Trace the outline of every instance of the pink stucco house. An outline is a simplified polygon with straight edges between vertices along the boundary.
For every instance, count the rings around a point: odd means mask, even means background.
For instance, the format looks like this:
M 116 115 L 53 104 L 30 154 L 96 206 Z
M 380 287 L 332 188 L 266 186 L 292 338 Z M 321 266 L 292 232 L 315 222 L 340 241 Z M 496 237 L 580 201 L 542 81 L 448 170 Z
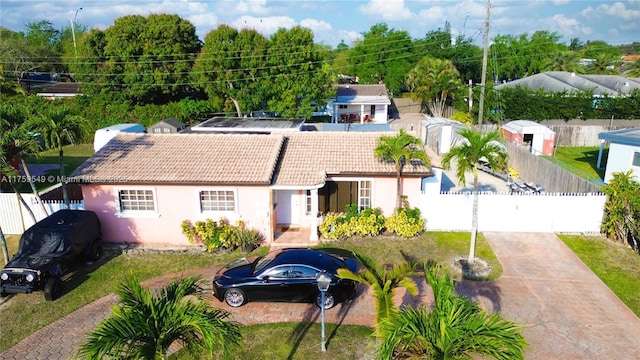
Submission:
M 161 135 L 120 133 L 72 174 L 71 181 L 81 184 L 86 209 L 97 213 L 103 224 L 103 241 L 154 244 L 189 244 L 179 226 L 183 220 L 227 219 L 231 222 L 241 218 L 248 227 L 261 231 L 269 243 L 274 242 L 276 230 L 284 225 L 308 230 L 310 243 L 319 241 L 317 228 L 326 212 L 344 210 L 345 205 L 353 203 L 362 208 L 379 207 L 386 216 L 393 212 L 395 204 L 396 173 L 393 164 L 379 161 L 373 156 L 379 137 L 389 133 L 315 132 L 297 132 L 284 134 L 259 135 L 255 134 L 171 134 Z M 422 179 L 434 176 L 432 169 L 421 164 L 408 164 L 403 171 L 403 193 L 411 199 L 420 196 Z

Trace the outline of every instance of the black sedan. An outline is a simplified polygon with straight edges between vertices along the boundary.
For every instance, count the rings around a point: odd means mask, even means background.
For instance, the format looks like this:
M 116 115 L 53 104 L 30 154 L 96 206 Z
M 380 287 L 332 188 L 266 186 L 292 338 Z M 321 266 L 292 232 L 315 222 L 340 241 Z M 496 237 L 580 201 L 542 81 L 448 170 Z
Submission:
M 298 249 L 282 249 L 273 251 L 262 257 L 250 258 L 244 258 L 231 262 L 218 272 L 213 279 L 213 294 L 218 300 L 226 302 L 229 306 L 238 307 L 249 301 L 314 302 L 319 308 L 322 304 L 321 295 L 317 283 L 317 276 L 323 272 L 332 279 L 330 285 L 325 295 L 325 309 L 329 309 L 338 303 L 353 297 L 356 291 L 357 285 L 354 281 L 337 278 L 336 273 L 339 268 L 346 268 L 354 272 L 358 271 L 358 262 L 350 256 L 345 256 L 345 251 L 334 250 Z

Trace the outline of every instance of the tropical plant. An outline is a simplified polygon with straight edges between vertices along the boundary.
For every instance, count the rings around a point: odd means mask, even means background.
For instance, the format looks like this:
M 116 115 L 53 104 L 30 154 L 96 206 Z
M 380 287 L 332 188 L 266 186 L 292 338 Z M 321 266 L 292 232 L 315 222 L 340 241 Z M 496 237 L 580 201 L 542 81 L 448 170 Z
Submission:
M 636 59 L 636 60 L 632 62 L 624 63 L 623 67 L 625 69 L 623 74 L 628 77 L 633 78 L 640 78 L 640 59 Z
M 465 184 L 465 174 L 468 170 L 473 172 L 473 195 L 472 218 L 471 238 L 469 255 L 467 259 L 468 264 L 473 266 L 475 259 L 475 248 L 478 225 L 478 174 L 480 161 L 486 161 L 492 169 L 500 169 L 505 167 L 506 163 L 507 153 L 504 147 L 500 142 L 501 138 L 497 131 L 492 131 L 484 134 L 466 128 L 460 130 L 458 133 L 464 140 L 458 145 L 452 148 L 442 158 L 442 164 L 445 169 L 449 169 L 454 158 L 456 162 L 456 176 L 460 184 Z
M 67 209 L 70 205 L 70 202 L 66 184 L 63 147 L 66 143 L 74 144 L 77 137 L 82 138 L 88 130 L 88 121 L 83 117 L 72 114 L 69 107 L 64 106 L 55 106 L 50 108 L 42 114 L 27 120 L 25 124 L 31 131 L 40 133 L 44 140 L 45 147 L 49 149 L 58 149 L 60 162 L 60 178 L 64 203 Z
M 402 129 L 394 136 L 381 136 L 378 140 L 378 144 L 374 151 L 375 157 L 386 162 L 393 162 L 396 170 L 396 207 L 402 207 L 401 186 L 401 177 L 403 166 L 412 161 L 416 160 L 421 161 L 425 166 L 430 167 L 430 160 L 423 147 L 421 140 L 407 133 L 404 129 Z
M 460 74 L 451 61 L 425 57 L 419 61 L 415 67 L 408 72 L 406 81 L 411 93 L 411 97 L 415 100 L 419 100 L 425 103 L 432 116 L 436 117 L 440 117 L 444 116 L 444 110 L 448 100 L 452 100 L 462 85 L 460 78 Z
M 381 324 L 398 311 L 393 301 L 397 288 L 401 287 L 406 289 L 409 294 L 416 295 L 418 291 L 417 285 L 411 277 L 415 272 L 414 265 L 409 263 L 396 264 L 390 267 L 386 266 L 380 267 L 370 258 L 354 252 L 354 256 L 361 263 L 362 267 L 356 274 L 344 268 L 338 270 L 338 277 L 344 279 L 350 279 L 368 286 L 373 290 L 374 304 L 375 310 L 374 315 L 374 319 L 376 326 L 376 335 L 381 336 Z
M 170 346 L 174 344 L 181 344 L 190 354 L 207 353 L 208 358 L 212 358 L 215 352 L 222 352 L 224 358 L 228 358 L 232 349 L 240 345 L 241 339 L 240 326 L 236 323 L 228 320 L 229 313 L 223 310 L 211 307 L 207 302 L 196 296 L 201 290 L 198 277 L 188 277 L 171 281 L 166 287 L 155 291 L 142 287 L 136 277 L 130 275 L 119 285 L 120 304 L 114 308 L 112 315 L 99 324 L 97 328 L 89 334 L 86 341 L 79 350 L 79 355 L 92 359 L 114 358 L 123 359 L 165 359 Z
M 604 214 L 604 218 L 601 225 L 601 230 L 605 233 L 608 238 L 628 245 L 637 252 L 640 252 L 640 183 L 635 179 L 632 170 L 625 172 L 614 172 L 613 177 L 607 185 L 601 189 L 608 196 L 605 205 Z
M 478 304 L 465 297 L 454 294 L 455 286 L 449 274 L 440 275 L 431 267 L 425 265 L 425 276 L 432 289 L 434 296 L 434 306 L 430 310 L 423 303 L 419 308 L 405 307 L 383 324 L 383 335 L 378 352 L 378 359 L 471 359 L 478 355 L 484 358 L 488 358 L 508 360 L 524 358 L 523 352 L 527 343 L 521 333 L 521 329 L 514 322 L 503 319 L 499 313 L 489 314 L 480 308 Z

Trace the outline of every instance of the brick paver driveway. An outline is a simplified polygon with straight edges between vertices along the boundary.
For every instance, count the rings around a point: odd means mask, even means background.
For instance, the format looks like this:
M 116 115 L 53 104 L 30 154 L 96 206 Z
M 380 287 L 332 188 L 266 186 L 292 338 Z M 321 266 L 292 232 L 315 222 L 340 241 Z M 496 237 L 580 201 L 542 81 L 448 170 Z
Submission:
M 474 299 L 490 311 L 501 311 L 506 318 L 520 322 L 525 327 L 524 334 L 530 346 L 525 355 L 526 359 L 616 359 L 623 360 L 640 359 L 640 321 L 554 234 L 484 233 L 503 265 L 504 271 L 502 278 L 492 282 L 458 282 L 458 291 Z M 114 295 L 109 295 L 61 319 L 33 334 L 23 341 L 0 355 L 0 359 L 70 359 L 87 334 L 108 314 L 118 298 Z M 319 321 L 319 311 L 315 306 L 307 304 L 250 303 L 234 310 L 212 298 L 212 305 L 229 310 L 238 322 L 249 324 L 289 321 Z M 360 295 L 351 303 L 340 305 L 327 312 L 327 321 L 345 324 L 373 325 L 372 304 L 368 290 L 362 289 Z M 420 296 L 399 296 L 398 302 L 415 305 L 420 302 L 431 302 L 430 291 L 423 278 L 416 278 L 419 282 Z M 216 269 L 196 270 L 208 280 Z M 147 283 L 153 285 L 166 284 L 166 277 Z

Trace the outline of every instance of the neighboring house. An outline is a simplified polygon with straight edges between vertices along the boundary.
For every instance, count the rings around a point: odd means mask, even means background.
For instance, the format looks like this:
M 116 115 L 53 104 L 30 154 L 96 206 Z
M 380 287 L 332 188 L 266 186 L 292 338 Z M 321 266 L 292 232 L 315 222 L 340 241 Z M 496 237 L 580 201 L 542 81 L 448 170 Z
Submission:
M 57 99 L 74 97 L 82 94 L 78 83 L 72 82 L 57 82 L 55 84 L 45 88 L 36 94 L 49 100 L 53 100 Z
M 152 125 L 148 127 L 147 132 L 151 134 L 160 134 L 177 133 L 186 128 L 185 124 L 174 118 L 168 118 L 163 120 L 159 121 Z
M 188 244 L 180 229 L 183 220 L 194 221 L 225 218 L 232 223 L 241 218 L 249 228 L 260 230 L 269 242 L 274 241 L 277 228 L 284 226 L 303 228 L 309 231 L 311 243 L 318 240 L 318 226 L 326 213 L 344 211 L 345 205 L 356 204 L 360 208 L 380 208 L 385 216 L 392 214 L 395 206 L 396 174 L 394 164 L 377 160 L 373 155 L 380 136 L 396 134 L 389 132 L 291 132 L 274 134 L 169 134 L 162 136 L 120 133 L 72 174 L 70 182 L 80 182 L 86 209 L 97 212 L 103 226 L 103 239 L 108 242 L 172 244 Z M 424 178 L 435 176 L 432 169 L 421 164 L 410 163 L 403 168 L 402 192 L 410 199 L 419 199 Z
M 388 111 L 391 103 L 385 84 L 369 85 L 347 84 L 341 84 L 337 86 L 336 98 L 332 102 L 333 109 L 332 114 L 332 123 L 388 123 Z
M 607 183 L 612 179 L 614 172 L 624 172 L 632 170 L 636 178 L 636 181 L 640 181 L 640 127 L 637 127 L 599 133 L 598 137 L 601 141 L 598 157 L 597 167 L 601 169 L 601 164 L 603 149 L 605 141 L 609 141 L 609 147 L 604 182 Z
M 544 155 L 553 156 L 556 138 L 555 132 L 545 126 L 530 120 L 514 120 L 502 125 L 500 130 L 506 141 L 521 146 L 528 148 L 531 153 L 535 155 Z
M 550 71 L 537 74 L 520 79 L 501 84 L 495 86 L 496 91 L 505 88 L 514 88 L 517 86 L 527 87 L 534 91 L 541 89 L 551 92 L 559 92 L 593 91 L 594 97 L 602 97 L 606 95 L 615 97 L 626 96 L 630 94 L 636 89 L 640 89 L 640 79 L 628 78 L 617 75 L 585 75 L 562 71 Z

